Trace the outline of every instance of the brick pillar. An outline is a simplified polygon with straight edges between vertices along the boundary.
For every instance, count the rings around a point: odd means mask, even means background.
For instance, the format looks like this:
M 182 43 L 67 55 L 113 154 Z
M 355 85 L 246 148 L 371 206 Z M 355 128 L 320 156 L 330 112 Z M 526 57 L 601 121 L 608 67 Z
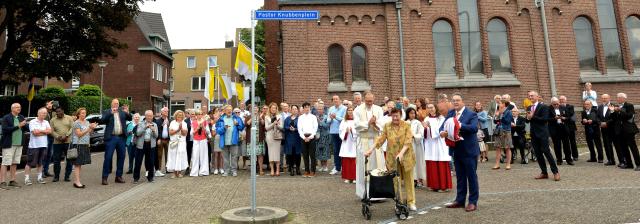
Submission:
M 280 29 L 280 21 L 265 21 L 265 56 L 266 64 L 265 62 L 266 72 L 266 102 L 282 102 L 282 88 L 283 84 L 281 81 L 281 76 L 278 69 L 281 64 L 281 54 L 279 37 Z M 277 0 L 264 0 L 264 10 L 278 10 L 279 8 Z

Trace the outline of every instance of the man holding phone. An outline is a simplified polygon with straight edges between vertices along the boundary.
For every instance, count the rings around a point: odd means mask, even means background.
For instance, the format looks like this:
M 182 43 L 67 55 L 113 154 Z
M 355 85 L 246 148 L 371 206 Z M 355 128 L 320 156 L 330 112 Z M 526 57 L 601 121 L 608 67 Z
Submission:
M 102 112 L 102 122 L 106 124 L 104 133 L 105 149 L 105 157 L 103 162 L 102 185 L 108 185 L 108 177 L 112 170 L 112 162 L 114 151 L 117 152 L 116 176 L 115 183 L 126 183 L 122 177 L 126 148 L 125 149 L 126 132 L 126 121 L 130 121 L 132 118 L 129 112 L 128 105 L 124 105 L 120 110 L 119 99 L 113 99 L 111 103 L 111 108 Z

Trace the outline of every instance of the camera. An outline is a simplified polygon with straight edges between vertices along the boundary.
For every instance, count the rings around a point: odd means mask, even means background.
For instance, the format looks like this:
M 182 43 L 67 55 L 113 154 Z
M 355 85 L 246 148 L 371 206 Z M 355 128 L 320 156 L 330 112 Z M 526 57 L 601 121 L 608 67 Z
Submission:
M 56 108 L 60 107 L 59 101 L 52 101 L 52 109 L 56 109 Z

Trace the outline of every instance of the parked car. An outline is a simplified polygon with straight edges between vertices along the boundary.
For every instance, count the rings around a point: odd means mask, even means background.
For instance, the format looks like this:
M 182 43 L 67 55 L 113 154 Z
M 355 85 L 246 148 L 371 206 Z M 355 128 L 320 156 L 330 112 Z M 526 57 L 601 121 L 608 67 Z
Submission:
M 94 132 L 91 133 L 90 138 L 90 142 L 92 151 L 104 151 L 105 146 L 104 139 L 104 130 L 106 125 L 102 122 L 101 118 L 101 114 L 91 114 L 86 117 L 86 120 L 92 123 L 94 123 L 94 122 L 98 124 Z

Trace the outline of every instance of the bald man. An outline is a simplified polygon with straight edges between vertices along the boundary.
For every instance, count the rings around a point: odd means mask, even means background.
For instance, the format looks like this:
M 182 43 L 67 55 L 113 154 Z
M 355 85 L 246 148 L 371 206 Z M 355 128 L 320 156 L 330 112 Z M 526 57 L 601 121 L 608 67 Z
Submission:
M 103 162 L 102 181 L 102 185 L 108 185 L 108 177 L 112 170 L 112 161 L 114 152 L 117 152 L 116 177 L 115 182 L 118 183 L 126 183 L 125 182 L 122 176 L 126 150 L 125 146 L 126 134 L 126 121 L 131 121 L 132 118 L 129 112 L 127 104 L 120 108 L 119 99 L 113 99 L 111 103 L 111 108 L 102 112 L 102 122 L 106 124 L 104 133 L 105 149 L 105 157 Z
M 613 112 L 609 110 L 609 105 L 611 104 L 610 99 L 610 95 L 606 94 L 602 94 L 600 98 L 602 104 L 599 105 L 597 109 L 598 119 L 600 123 L 599 125 L 600 129 L 600 133 L 602 136 L 602 140 L 603 146 L 607 160 L 607 162 L 603 165 L 607 166 L 611 166 L 616 165 L 616 160 L 614 156 L 613 143 L 613 136 L 614 138 L 613 128 L 609 128 L 607 123 L 611 121 L 611 112 Z M 621 153 L 617 153 L 619 160 L 617 161 L 622 161 L 622 157 Z

